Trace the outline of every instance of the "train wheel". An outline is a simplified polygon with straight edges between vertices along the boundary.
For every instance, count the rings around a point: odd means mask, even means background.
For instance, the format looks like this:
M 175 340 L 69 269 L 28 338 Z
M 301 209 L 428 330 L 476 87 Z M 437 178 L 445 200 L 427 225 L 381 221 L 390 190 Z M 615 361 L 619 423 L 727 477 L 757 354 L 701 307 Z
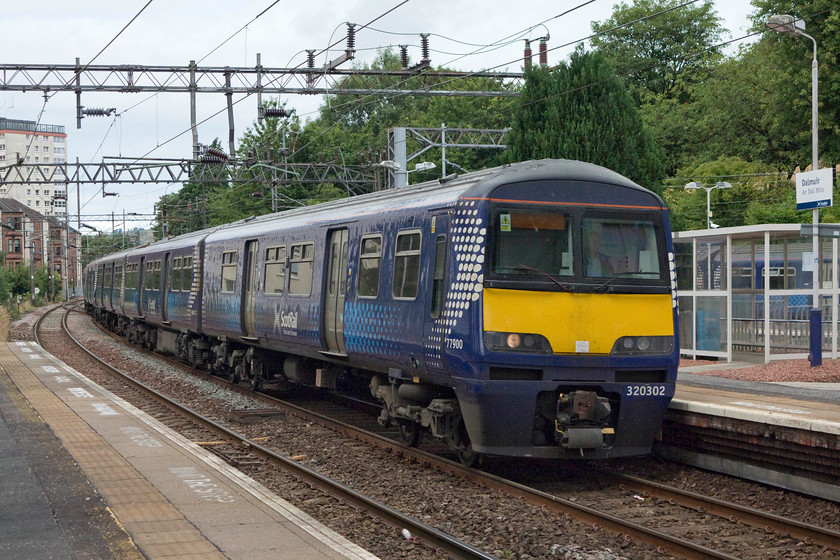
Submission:
M 471 442 L 464 423 L 462 421 L 459 426 L 457 434 L 457 439 L 456 443 L 458 447 L 456 450 L 459 460 L 465 467 L 475 467 L 480 457 L 480 453 L 474 451 L 472 447 Z
M 400 439 L 406 444 L 412 447 L 417 447 L 422 439 L 422 428 L 419 424 L 412 422 L 404 422 L 399 424 Z

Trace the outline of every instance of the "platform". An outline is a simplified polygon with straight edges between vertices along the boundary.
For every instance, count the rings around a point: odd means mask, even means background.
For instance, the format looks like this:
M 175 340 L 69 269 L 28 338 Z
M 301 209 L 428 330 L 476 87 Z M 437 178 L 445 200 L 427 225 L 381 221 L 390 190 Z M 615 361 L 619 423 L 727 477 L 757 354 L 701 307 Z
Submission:
M 0 466 L 5 476 L 0 477 L 0 558 L 8 560 L 40 558 L 223 559 L 338 559 L 375 560 L 375 556 L 340 536 L 216 457 L 94 383 L 33 343 L 0 343 Z
M 659 456 L 817 496 L 840 502 L 840 383 L 773 383 L 740 381 L 712 375 L 716 366 L 707 366 L 711 375 L 701 375 L 680 369 L 676 390 L 663 426 L 662 441 L 653 451 Z

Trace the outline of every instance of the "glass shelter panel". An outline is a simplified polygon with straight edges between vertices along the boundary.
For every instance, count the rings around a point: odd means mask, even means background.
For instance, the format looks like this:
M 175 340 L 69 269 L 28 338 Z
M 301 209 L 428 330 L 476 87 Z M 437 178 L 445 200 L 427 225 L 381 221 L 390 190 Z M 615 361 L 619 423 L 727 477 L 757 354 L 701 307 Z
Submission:
M 693 350 L 693 341 L 694 337 L 693 320 L 694 313 L 693 304 L 693 298 L 690 296 L 680 296 L 678 299 L 678 308 L 679 312 L 678 316 L 680 339 L 680 346 L 681 350 Z
M 696 315 L 697 351 L 725 352 L 727 348 L 727 337 L 726 296 L 706 296 L 696 298 Z
M 693 243 L 691 239 L 686 241 L 675 242 L 674 246 L 677 274 L 677 286 L 678 290 L 693 290 L 692 278 L 693 260 Z
M 696 290 L 726 290 L 727 284 L 727 278 L 725 262 L 726 248 L 726 241 L 721 239 L 697 240 L 697 259 L 695 271 Z

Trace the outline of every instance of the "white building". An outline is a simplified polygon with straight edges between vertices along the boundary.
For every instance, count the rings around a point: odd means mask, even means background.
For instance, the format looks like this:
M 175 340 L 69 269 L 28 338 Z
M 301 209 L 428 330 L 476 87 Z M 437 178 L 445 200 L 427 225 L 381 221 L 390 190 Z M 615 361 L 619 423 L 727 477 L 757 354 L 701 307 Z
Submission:
M 51 177 L 51 183 L 12 184 L 0 186 L 0 197 L 11 198 L 46 216 L 66 217 L 67 190 L 65 168 L 54 169 L 54 165 L 65 165 L 67 156 L 67 136 L 64 126 L 39 124 L 34 121 L 17 120 L 0 117 L 0 168 L 19 163 L 40 166 L 34 170 L 34 177 Z

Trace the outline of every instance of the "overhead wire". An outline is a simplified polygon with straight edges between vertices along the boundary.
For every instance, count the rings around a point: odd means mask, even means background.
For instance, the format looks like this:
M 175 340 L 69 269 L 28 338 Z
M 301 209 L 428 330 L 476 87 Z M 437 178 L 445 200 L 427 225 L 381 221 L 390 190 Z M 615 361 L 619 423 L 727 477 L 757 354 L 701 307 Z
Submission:
M 85 70 L 114 43 L 137 18 L 146 10 L 153 0 L 148 0 L 146 3 L 112 39 L 91 59 L 81 68 L 75 74 L 79 75 Z M 34 127 L 32 137 L 24 153 L 24 158 L 28 156 L 37 135 L 37 131 L 46 108 L 47 102 L 57 93 L 66 89 L 73 79 L 71 79 L 49 96 L 45 91 L 43 104 Z M 4 199 L 8 194 L 8 190 L 1 195 Z

